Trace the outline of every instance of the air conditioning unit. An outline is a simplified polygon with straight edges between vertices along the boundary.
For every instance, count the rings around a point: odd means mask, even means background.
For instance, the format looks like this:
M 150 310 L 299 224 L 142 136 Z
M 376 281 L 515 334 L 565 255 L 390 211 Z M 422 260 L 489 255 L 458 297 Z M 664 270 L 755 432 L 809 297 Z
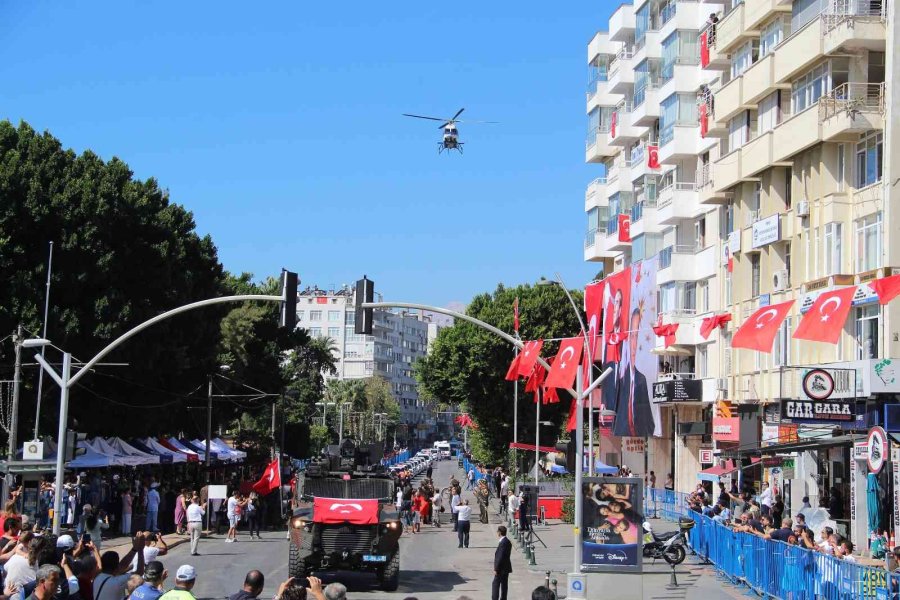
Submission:
M 788 271 L 783 269 L 784 270 L 775 271 L 773 275 L 773 287 L 774 291 L 779 292 L 784 291 L 788 289 L 790 285 Z
M 809 217 L 809 201 L 805 200 L 801 200 L 797 204 L 796 212 L 798 217 Z
M 717 378 L 716 383 L 716 391 L 727 391 L 728 387 L 728 383 L 727 378 Z

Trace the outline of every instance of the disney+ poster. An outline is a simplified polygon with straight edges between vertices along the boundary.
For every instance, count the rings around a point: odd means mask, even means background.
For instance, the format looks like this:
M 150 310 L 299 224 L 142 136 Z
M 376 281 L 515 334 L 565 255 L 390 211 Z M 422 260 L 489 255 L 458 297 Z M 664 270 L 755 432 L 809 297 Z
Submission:
M 643 517 L 641 513 L 642 503 L 642 482 L 640 478 L 599 477 L 584 479 L 582 488 L 583 498 L 582 531 L 582 570 L 640 572 L 642 568 L 642 531 Z

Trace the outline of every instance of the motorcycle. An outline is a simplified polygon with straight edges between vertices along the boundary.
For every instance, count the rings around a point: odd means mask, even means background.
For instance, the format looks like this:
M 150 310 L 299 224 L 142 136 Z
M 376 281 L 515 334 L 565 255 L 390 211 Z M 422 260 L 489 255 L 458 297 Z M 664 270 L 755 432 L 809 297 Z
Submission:
M 644 533 L 643 554 L 644 558 L 662 559 L 672 566 L 676 566 L 684 561 L 686 557 L 685 545 L 687 544 L 686 532 L 694 526 L 693 520 L 682 518 L 679 522 L 679 530 L 658 535 L 653 532 L 649 522 L 643 522 Z

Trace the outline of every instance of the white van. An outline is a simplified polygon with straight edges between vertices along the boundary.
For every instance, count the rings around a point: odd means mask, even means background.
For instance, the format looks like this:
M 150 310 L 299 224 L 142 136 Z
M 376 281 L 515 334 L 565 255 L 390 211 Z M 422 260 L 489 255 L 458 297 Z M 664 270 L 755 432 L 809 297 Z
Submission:
M 449 441 L 439 441 L 434 443 L 434 449 L 438 451 L 440 459 L 449 459 L 451 455 L 450 446 Z

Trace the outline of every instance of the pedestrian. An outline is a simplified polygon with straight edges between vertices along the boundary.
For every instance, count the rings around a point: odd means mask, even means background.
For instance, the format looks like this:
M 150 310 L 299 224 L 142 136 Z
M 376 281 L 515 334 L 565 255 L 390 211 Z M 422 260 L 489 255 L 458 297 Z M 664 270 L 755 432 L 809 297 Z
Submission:
M 227 502 L 226 514 L 229 522 L 229 529 L 226 538 L 225 543 L 236 542 L 237 528 L 240 518 L 240 510 L 243 505 L 240 499 L 240 493 L 238 490 L 234 490 Z
M 194 567 L 190 565 L 181 565 L 176 572 L 175 587 L 161 596 L 161 599 L 168 600 L 196 600 L 191 590 L 194 588 L 196 581 L 196 571 Z
M 162 589 L 168 574 L 161 562 L 157 561 L 153 561 L 146 564 L 142 579 L 144 582 L 132 591 L 130 598 L 134 600 L 157 600 L 163 593 Z
M 143 549 L 144 559 L 144 564 L 146 565 L 155 560 L 161 556 L 165 556 L 168 552 L 168 547 L 161 534 L 156 534 L 148 531 L 146 532 L 139 532 L 138 535 L 142 535 L 145 539 L 145 545 Z M 131 567 L 131 572 L 135 572 L 137 567 L 137 556 L 132 560 Z
M 519 507 L 519 499 L 515 494 L 513 490 L 508 490 L 507 504 L 508 516 L 516 519 L 516 512 Z
M 772 490 L 770 487 L 768 482 L 762 482 L 762 490 L 758 497 L 758 501 L 760 505 L 761 514 L 765 515 L 769 515 L 774 499 Z
M 247 502 L 246 509 L 247 520 L 250 537 L 252 540 L 255 534 L 257 539 L 261 539 L 260 533 L 259 516 L 259 510 L 260 502 L 257 492 L 252 491 Z
M 28 596 L 28 600 L 50 600 L 57 592 L 57 588 L 60 582 L 61 574 L 61 570 L 58 566 L 51 564 L 44 564 L 37 569 L 36 576 L 36 585 L 30 596 Z
M 450 505 L 451 511 L 452 531 L 457 532 L 458 530 L 458 513 L 457 508 L 461 503 L 461 491 L 458 485 L 452 486 L 452 495 Z
M 191 498 L 191 503 L 186 510 L 187 528 L 191 542 L 191 555 L 198 556 L 198 547 L 202 529 L 202 523 L 205 512 L 205 508 L 199 505 L 199 496 L 195 495 Z
M 121 524 L 121 533 L 126 536 L 130 537 L 131 533 L 133 500 L 130 490 L 126 488 L 121 495 L 121 511 L 122 515 Z
M 109 551 L 102 554 L 100 563 L 101 573 L 94 578 L 92 586 L 93 600 L 120 600 L 124 598 L 126 589 L 130 576 L 128 572 L 133 558 L 138 556 L 138 564 L 135 573 L 142 576 L 145 568 L 143 549 L 145 545 L 145 538 L 139 534 L 133 539 L 132 548 L 121 560 L 118 553 L 114 551 Z
M 672 473 L 668 473 L 664 485 L 664 489 L 668 491 L 674 491 L 674 481 Z
M 426 476 L 428 479 L 432 479 L 433 469 L 432 465 L 429 461 L 429 463 L 426 470 Z
M 503 473 L 501 481 L 500 492 L 498 496 L 498 501 L 499 507 L 498 512 L 498 516 L 502 515 L 506 512 L 508 504 L 507 502 L 509 478 L 507 474 Z
M 185 532 L 185 523 L 187 504 L 189 503 L 188 494 L 188 490 L 183 488 L 175 500 L 174 515 L 175 532 L 180 535 Z
M 80 528 L 86 536 L 90 536 L 90 540 L 99 551 L 102 547 L 102 531 L 109 528 L 109 522 L 108 517 L 102 509 L 95 513 L 95 509 L 90 505 L 85 505 L 83 511 L 80 524 Z
M 146 517 L 147 515 L 146 529 L 153 532 L 159 531 L 158 524 L 158 513 L 161 500 L 157 483 L 151 483 L 151 484 L 146 497 Z
M 649 486 L 652 490 L 656 488 L 656 477 L 655 472 L 651 470 L 649 476 Z
M 499 496 L 501 492 L 500 489 L 501 480 L 501 476 L 502 472 L 499 466 L 497 466 L 494 471 L 493 474 L 494 492 Z
M 470 467 L 467 476 L 467 490 L 471 490 L 474 488 L 475 472 L 474 467 Z
M 489 520 L 487 509 L 490 494 L 486 480 L 481 480 L 476 491 L 476 499 L 479 505 L 480 517 L 480 522 L 483 524 L 487 524 Z
M 508 590 L 508 582 L 509 576 L 512 571 L 511 562 L 511 553 L 512 545 L 510 541 L 507 537 L 507 528 L 502 525 L 497 528 L 497 533 L 499 538 L 499 542 L 495 551 L 494 564 L 494 577 L 492 583 L 492 600 L 507 600 Z
M 519 512 L 519 526 L 521 531 L 527 531 L 530 529 L 529 514 L 528 515 L 529 507 L 528 496 L 523 492 L 522 492 L 519 498 L 518 510 Z
M 325 587 L 324 592 L 324 596 L 326 600 L 346 600 L 347 589 L 342 583 L 334 582 Z
M 432 525 L 435 527 L 441 527 L 441 514 L 444 510 L 441 493 L 436 490 L 432 498 Z
M 464 500 L 462 503 L 453 508 L 453 512 L 457 514 L 457 528 L 459 548 L 469 548 L 470 523 L 471 511 L 468 500 Z
M 265 583 L 265 579 L 263 573 L 258 570 L 251 570 L 246 574 L 242 589 L 229 597 L 229 600 L 252 600 L 256 598 L 262 593 Z

